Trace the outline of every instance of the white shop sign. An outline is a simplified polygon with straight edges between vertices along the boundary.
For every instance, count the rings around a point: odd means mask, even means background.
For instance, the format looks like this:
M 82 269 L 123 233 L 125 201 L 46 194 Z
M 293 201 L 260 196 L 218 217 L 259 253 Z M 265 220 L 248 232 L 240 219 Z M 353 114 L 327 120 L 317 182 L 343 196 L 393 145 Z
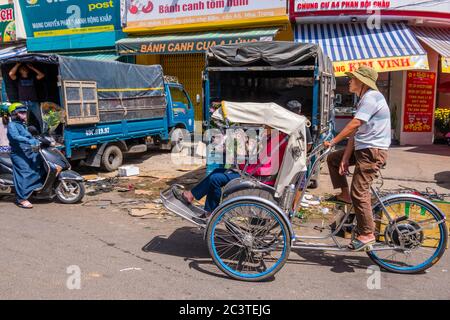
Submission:
M 376 0 L 345 1 L 343 0 L 337 1 L 319 0 L 295 0 L 294 5 L 294 13 L 313 12 L 318 13 L 332 11 L 366 11 L 379 10 L 400 11 L 405 12 L 405 11 L 449 13 L 449 2 L 445 0 L 417 1 L 411 0 L 396 0 L 392 1 Z
M 126 19 L 127 27 L 149 27 L 166 26 L 182 24 L 201 23 L 218 23 L 224 21 L 250 19 L 287 15 L 286 0 L 272 0 L 270 1 L 252 0 L 160 0 L 148 1 L 150 0 L 129 0 L 126 15 Z

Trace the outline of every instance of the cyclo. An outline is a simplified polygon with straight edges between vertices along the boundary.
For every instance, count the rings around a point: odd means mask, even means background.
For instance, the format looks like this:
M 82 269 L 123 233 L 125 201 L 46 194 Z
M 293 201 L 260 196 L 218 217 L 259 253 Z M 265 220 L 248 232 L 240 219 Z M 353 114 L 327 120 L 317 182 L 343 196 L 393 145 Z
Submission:
M 244 170 L 235 169 L 240 173 L 240 177 L 229 182 L 222 190 L 222 202 L 208 218 L 199 218 L 205 213 L 200 206 L 187 206 L 173 196 L 172 188 L 180 187 L 175 185 L 161 193 L 161 198 L 165 207 L 203 229 L 206 242 L 213 261 L 223 272 L 235 279 L 250 281 L 260 281 L 271 277 L 281 269 L 288 259 L 291 249 L 350 251 L 337 236 L 341 230 L 351 228 L 357 224 L 351 209 L 343 211 L 337 205 L 328 210 L 323 210 L 320 218 L 314 217 L 304 225 L 313 224 L 313 231 L 323 233 L 323 235 L 312 235 L 301 226 L 304 219 L 297 218 L 301 202 L 295 199 L 302 199 L 311 176 L 308 172 L 313 172 L 321 162 L 331 151 L 320 144 L 307 155 L 305 141 L 305 130 L 308 120 L 303 116 L 290 112 L 276 104 L 237 103 L 223 102 L 221 107 L 212 116 L 223 133 L 229 128 L 248 130 L 260 126 L 265 126 L 286 133 L 287 145 L 274 187 L 268 186 L 246 171 L 249 160 L 247 156 Z M 377 242 L 366 251 L 370 259 L 379 266 L 388 271 L 405 274 L 418 273 L 428 269 L 438 261 L 446 249 L 448 236 L 445 216 L 432 202 L 419 196 L 406 194 L 394 194 L 383 196 L 372 186 L 372 200 Z M 329 239 L 332 244 L 315 243 Z M 332 217 L 333 223 L 327 225 L 328 217 Z M 317 226 L 317 220 L 322 222 L 322 226 Z

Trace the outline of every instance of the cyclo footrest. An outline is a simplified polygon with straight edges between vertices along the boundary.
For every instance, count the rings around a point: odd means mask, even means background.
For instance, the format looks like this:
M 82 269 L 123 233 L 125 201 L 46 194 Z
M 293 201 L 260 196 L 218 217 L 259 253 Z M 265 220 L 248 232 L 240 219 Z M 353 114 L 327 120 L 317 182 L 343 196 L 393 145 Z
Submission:
M 206 216 L 207 212 L 202 209 L 193 205 L 187 205 L 182 202 L 175 197 L 173 193 L 173 188 L 184 188 L 180 185 L 175 184 L 169 188 L 161 192 L 160 195 L 161 200 L 164 207 L 171 212 L 201 227 L 205 227 L 207 223 L 208 218 L 201 218 Z

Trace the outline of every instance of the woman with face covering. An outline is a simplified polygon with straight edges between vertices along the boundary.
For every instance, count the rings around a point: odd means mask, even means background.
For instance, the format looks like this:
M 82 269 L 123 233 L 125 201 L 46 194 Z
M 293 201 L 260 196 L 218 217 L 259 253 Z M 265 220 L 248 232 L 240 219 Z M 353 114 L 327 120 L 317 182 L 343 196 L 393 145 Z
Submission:
M 27 109 L 22 103 L 13 103 L 9 109 L 11 116 L 11 121 L 8 125 L 7 134 L 11 149 L 11 158 L 13 165 L 13 176 L 16 195 L 16 203 L 20 208 L 31 209 L 33 206 L 28 200 L 34 190 L 42 187 L 42 162 L 38 153 L 32 151 L 32 147 L 39 145 L 39 141 L 35 139 L 27 129 L 26 123 L 27 119 Z

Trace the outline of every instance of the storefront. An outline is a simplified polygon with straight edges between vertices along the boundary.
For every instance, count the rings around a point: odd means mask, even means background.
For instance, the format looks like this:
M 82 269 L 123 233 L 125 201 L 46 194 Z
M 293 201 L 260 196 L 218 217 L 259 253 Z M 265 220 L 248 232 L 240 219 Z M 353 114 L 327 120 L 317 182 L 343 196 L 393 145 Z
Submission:
M 431 86 L 431 91 L 436 91 L 434 112 L 430 107 L 435 116 L 434 121 L 435 126 L 434 131 L 434 138 L 438 141 L 445 141 L 445 135 L 450 129 L 450 125 L 447 120 L 450 116 L 450 27 L 446 28 L 428 27 L 413 27 L 412 30 L 420 41 L 429 52 L 430 66 L 431 75 L 435 77 L 435 81 L 429 81 L 428 86 Z
M 123 36 L 120 21 L 120 0 L 113 0 L 102 2 L 93 0 L 79 1 L 41 1 L 19 0 L 27 35 L 27 46 L 29 52 L 44 52 L 75 56 L 81 56 L 86 58 L 106 60 L 114 60 L 118 58 L 115 51 L 115 42 Z
M 16 11 L 13 4 L 7 1 L 0 1 L 0 59 L 3 59 L 15 56 L 27 52 L 25 41 L 22 37 L 17 35 L 16 28 Z M 0 154 L 10 150 L 6 127 L 7 123 L 7 116 L 0 109 Z M 0 103 L 3 103 L 4 99 L 4 92 L 2 75 L 0 72 L 0 89 L 2 94 L 0 96 Z
M 122 56 L 135 56 L 137 64 L 161 64 L 166 75 L 176 76 L 186 89 L 195 105 L 195 117 L 197 121 L 201 121 L 203 112 L 202 100 L 202 74 L 205 64 L 204 52 L 211 46 L 222 44 L 246 42 L 280 40 L 280 41 L 293 40 L 293 35 L 287 11 L 287 1 L 283 0 L 270 1 L 248 0 L 227 1 L 219 0 L 206 0 L 202 1 L 182 0 L 176 2 L 170 0 L 144 1 L 147 5 L 140 5 L 141 1 L 129 1 L 124 16 L 125 31 L 130 37 L 117 42 L 117 53 Z M 202 129 L 196 125 L 196 130 Z
M 393 139 L 401 144 L 432 144 L 434 140 L 434 111 L 441 103 L 448 104 L 447 93 L 440 93 L 445 90 L 446 75 L 442 75 L 448 62 L 448 52 L 444 50 L 449 44 L 449 40 L 441 35 L 438 44 L 431 44 L 433 37 L 429 35 L 420 36 L 418 30 L 431 29 L 422 27 L 429 25 L 437 26 L 436 33 L 449 34 L 450 15 L 447 2 L 439 1 L 432 6 L 425 6 L 409 0 L 391 1 L 336 1 L 290 0 L 290 16 L 295 25 L 295 40 L 301 42 L 312 42 L 320 44 L 325 53 L 332 58 L 337 79 L 336 102 L 337 130 L 341 129 L 352 117 L 356 98 L 348 93 L 348 79 L 344 74 L 362 65 L 369 65 L 379 72 L 378 86 L 386 98 L 391 109 L 393 134 Z
M 13 4 L 0 2 L 0 59 L 3 59 L 22 54 L 27 52 L 26 44 L 24 39 L 17 35 L 16 28 L 16 14 L 15 9 Z M 2 76 L 0 73 L 0 88 L 1 86 L 1 80 Z

